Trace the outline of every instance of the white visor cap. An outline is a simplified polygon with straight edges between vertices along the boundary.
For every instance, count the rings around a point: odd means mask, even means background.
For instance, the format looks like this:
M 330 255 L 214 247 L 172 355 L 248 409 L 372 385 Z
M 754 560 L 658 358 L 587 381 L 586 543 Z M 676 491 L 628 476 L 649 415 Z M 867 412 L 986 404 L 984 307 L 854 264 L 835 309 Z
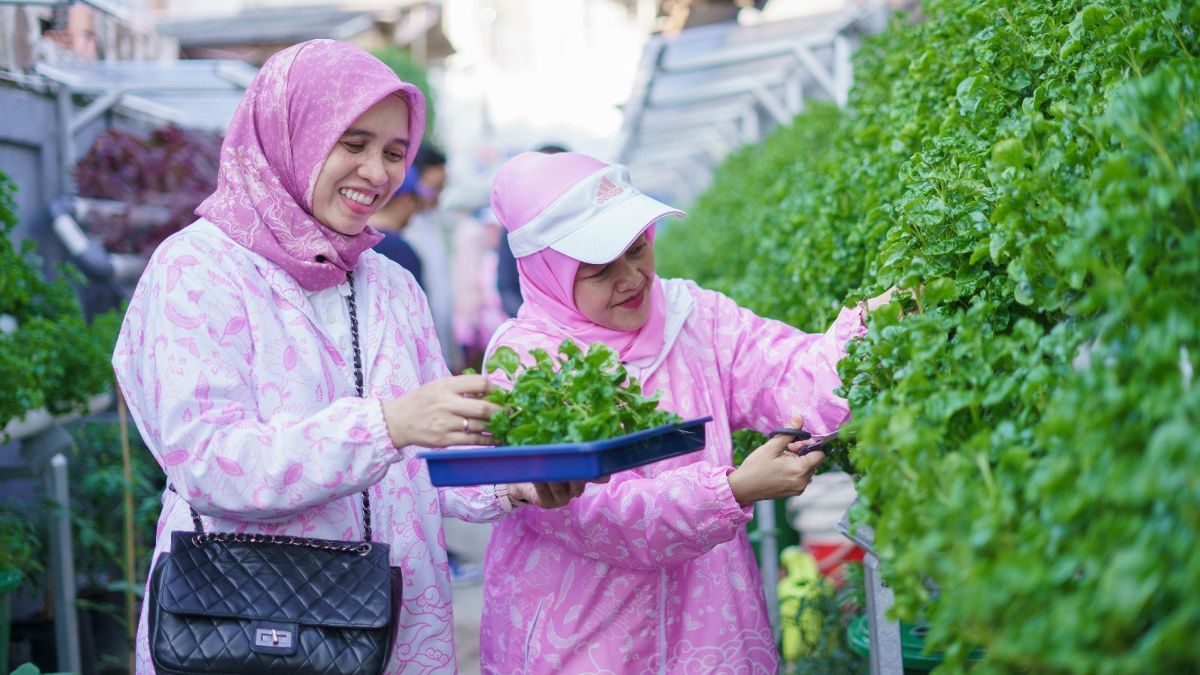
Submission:
M 646 195 L 632 186 L 627 168 L 621 165 L 609 165 L 579 181 L 556 199 L 533 219 L 509 235 L 508 240 L 514 257 L 519 258 L 549 248 L 584 263 L 601 264 L 615 260 L 649 225 L 666 216 L 684 216 L 683 212 Z

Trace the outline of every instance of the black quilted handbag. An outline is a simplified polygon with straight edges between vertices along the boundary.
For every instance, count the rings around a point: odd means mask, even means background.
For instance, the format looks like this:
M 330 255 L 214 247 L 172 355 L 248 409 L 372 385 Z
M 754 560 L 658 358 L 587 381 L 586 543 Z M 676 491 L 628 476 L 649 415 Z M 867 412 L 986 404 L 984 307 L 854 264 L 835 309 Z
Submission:
M 271 673 L 338 675 L 383 672 L 390 652 L 401 598 L 400 570 L 389 566 L 389 545 L 371 542 L 369 495 L 363 491 L 364 542 L 351 542 L 246 533 L 205 533 L 196 510 L 191 509 L 195 532 L 173 531 L 170 551 L 160 556 L 152 571 L 148 602 L 149 643 L 154 667 L 161 674 L 210 673 L 240 674 Z M 360 397 L 364 391 L 353 289 L 349 299 L 357 387 Z

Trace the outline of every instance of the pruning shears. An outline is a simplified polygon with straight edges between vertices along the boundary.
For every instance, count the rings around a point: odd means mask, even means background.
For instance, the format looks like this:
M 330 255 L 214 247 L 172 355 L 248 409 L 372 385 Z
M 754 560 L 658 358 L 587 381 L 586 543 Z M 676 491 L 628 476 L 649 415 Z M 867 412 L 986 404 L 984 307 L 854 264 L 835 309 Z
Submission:
M 785 427 L 773 430 L 768 434 L 768 438 L 783 435 L 789 435 L 794 437 L 794 441 L 803 441 L 815 438 L 812 434 L 802 429 L 796 428 Z M 818 437 L 813 443 L 810 443 L 794 453 L 798 456 L 802 456 L 816 450 L 823 449 L 831 439 L 835 437 L 837 433 L 832 433 Z

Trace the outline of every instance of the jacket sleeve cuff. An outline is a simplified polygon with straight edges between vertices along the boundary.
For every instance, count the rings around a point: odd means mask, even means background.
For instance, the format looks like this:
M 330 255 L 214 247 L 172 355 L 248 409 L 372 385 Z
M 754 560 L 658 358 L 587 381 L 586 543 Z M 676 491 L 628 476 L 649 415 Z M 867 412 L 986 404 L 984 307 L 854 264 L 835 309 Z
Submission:
M 733 493 L 728 480 L 729 474 L 736 470 L 733 466 L 716 467 L 715 473 L 711 474 L 713 481 L 713 485 L 720 508 L 718 520 L 729 522 L 739 525 L 746 523 L 753 517 L 754 504 L 743 506 L 739 504 Z
M 364 415 L 366 438 L 360 440 L 371 450 L 372 465 L 381 468 L 401 460 L 419 450 L 414 446 L 408 446 L 404 448 L 397 448 L 393 445 L 383 413 L 382 399 L 364 398 L 365 410 Z
M 507 510 L 504 503 L 509 500 L 493 485 L 451 487 L 439 488 L 443 515 L 474 523 L 488 523 L 500 520 L 511 512 L 511 507 Z
M 867 313 L 865 302 L 860 302 L 856 306 L 843 308 L 828 331 L 835 339 L 841 352 L 845 353 L 845 345 L 849 340 L 866 335 L 867 331 L 866 321 Z

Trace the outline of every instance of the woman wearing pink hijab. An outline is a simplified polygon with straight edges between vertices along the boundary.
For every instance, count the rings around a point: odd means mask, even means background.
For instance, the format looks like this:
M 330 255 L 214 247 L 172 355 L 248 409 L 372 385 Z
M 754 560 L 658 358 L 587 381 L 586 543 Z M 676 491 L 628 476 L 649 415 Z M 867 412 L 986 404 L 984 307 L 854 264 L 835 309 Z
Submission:
M 524 356 L 535 347 L 554 352 L 565 337 L 581 343 L 604 342 L 618 351 L 628 370 L 661 397 L 660 407 L 690 418 L 712 415 L 704 450 L 613 475 L 608 483 L 591 485 L 565 509 L 516 511 L 495 526 L 487 554 L 480 658 L 486 673 L 776 673 L 779 664 L 759 574 L 744 527 L 756 501 L 801 494 L 824 456 L 818 451 L 797 455 L 806 443 L 778 435 L 733 468 L 731 429 L 802 427 L 817 435 L 830 434 L 849 418 L 847 403 L 833 393 L 840 383 L 835 367 L 849 338 L 864 334 L 863 307 L 843 310 L 826 334 L 806 334 L 785 324 L 760 318 L 727 298 L 683 280 L 660 280 L 654 269 L 654 222 L 680 212 L 641 193 L 630 184 L 627 169 L 575 153 L 524 153 L 504 164 L 493 183 L 492 204 L 517 259 L 524 303 L 517 317 L 497 331 L 491 346 L 508 345 Z M 887 300 L 887 293 L 866 303 L 872 307 Z
M 374 540 L 390 543 L 391 565 L 403 569 L 403 597 L 388 673 L 456 673 L 448 567 L 441 519 L 443 514 L 479 521 L 498 519 L 526 500 L 549 507 L 566 503 L 571 485 L 507 485 L 438 491 L 415 453 L 425 447 L 489 443 L 480 432 L 496 407 L 478 398 L 490 387 L 482 376 L 448 377 L 424 295 L 406 270 L 370 250 L 381 236 L 366 223 L 403 181 L 424 132 L 424 97 L 377 59 L 346 43 L 319 39 L 285 49 L 267 61 L 246 92 L 225 137 L 217 190 L 197 208 L 198 221 L 166 240 L 155 253 L 131 301 L 112 360 L 119 383 L 140 432 L 174 488 L 164 493 L 155 558 L 169 548 L 171 531 L 193 529 L 188 504 L 202 515 L 205 529 L 361 541 L 364 522 L 359 492 L 369 490 Z M 136 643 L 136 671 L 153 673 L 144 606 Z M 356 365 L 361 363 L 363 397 L 356 392 Z

